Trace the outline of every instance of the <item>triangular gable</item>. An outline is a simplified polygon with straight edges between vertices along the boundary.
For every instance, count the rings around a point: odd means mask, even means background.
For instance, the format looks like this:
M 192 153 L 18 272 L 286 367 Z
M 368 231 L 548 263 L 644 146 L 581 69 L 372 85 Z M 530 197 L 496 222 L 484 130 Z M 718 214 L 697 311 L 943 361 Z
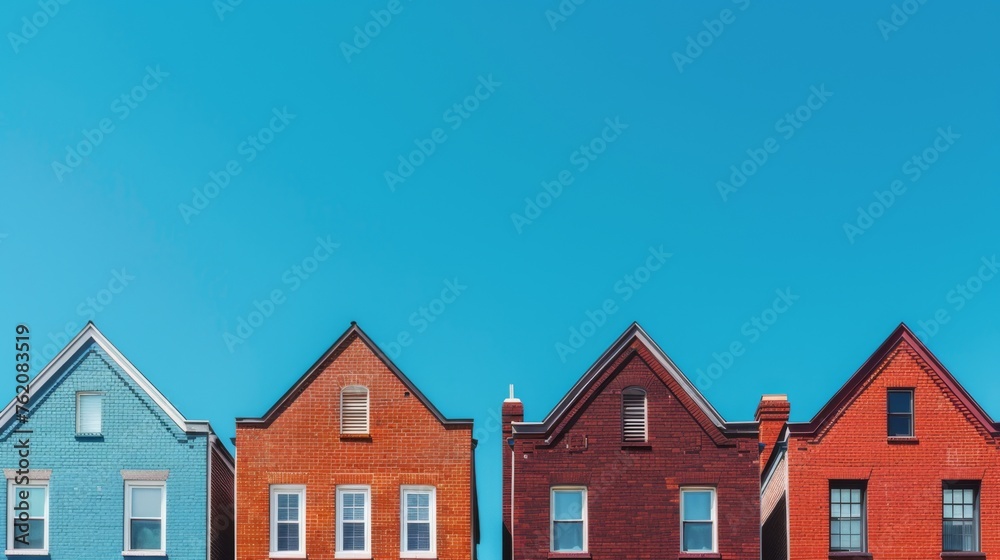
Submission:
M 738 433 L 757 433 L 757 424 L 753 422 L 726 422 L 722 417 L 666 354 L 637 323 L 633 323 L 597 360 L 552 410 L 542 422 L 514 422 L 514 433 L 550 436 L 563 428 L 569 419 L 568 415 L 578 402 L 587 395 L 596 384 L 614 374 L 636 354 L 645 362 L 678 397 L 679 401 L 717 442 L 724 441 L 727 435 Z
M 788 432 L 797 435 L 815 435 L 819 433 L 854 401 L 867 385 L 870 378 L 878 373 L 901 344 L 905 343 L 915 352 L 929 374 L 937 376 L 946 388 L 957 399 L 959 408 L 964 408 L 967 416 L 987 434 L 995 436 L 1000 435 L 1000 425 L 996 424 L 957 380 L 938 360 L 909 328 L 902 322 L 882 344 L 809 422 L 795 423 L 788 423 Z
M 351 325 L 333 344 L 261 418 L 236 418 L 237 425 L 248 425 L 259 424 L 268 425 L 303 392 L 315 376 L 322 372 L 325 364 L 340 354 L 356 338 L 360 339 L 408 389 L 444 426 L 473 424 L 473 419 L 447 419 L 414 384 L 402 372 L 353 320 Z
M 187 433 L 212 433 L 208 421 L 188 421 L 90 321 L 84 328 L 30 381 L 28 389 L 33 400 L 40 400 L 44 393 L 53 388 L 75 362 L 77 358 L 93 344 L 101 348 L 104 352 L 181 430 Z M 0 426 L 5 427 L 15 416 L 17 402 L 14 398 L 0 413 Z

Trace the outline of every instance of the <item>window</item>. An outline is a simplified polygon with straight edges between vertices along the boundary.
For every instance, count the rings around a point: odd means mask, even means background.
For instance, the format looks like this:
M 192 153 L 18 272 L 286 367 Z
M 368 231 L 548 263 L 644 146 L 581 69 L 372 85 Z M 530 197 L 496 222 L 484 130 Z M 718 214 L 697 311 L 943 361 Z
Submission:
M 716 552 L 716 493 L 714 488 L 681 488 L 682 552 Z
M 647 442 L 647 426 L 646 392 L 639 388 L 632 387 L 625 389 L 622 393 L 622 408 L 623 442 Z
M 270 557 L 305 557 L 305 486 L 299 485 L 272 485 L 270 489 Z
M 367 388 L 359 386 L 350 386 L 343 389 L 341 396 L 341 434 L 369 434 L 369 400 Z
M 125 553 L 154 551 L 166 553 L 165 541 L 166 535 L 165 526 L 166 506 L 165 483 L 161 482 L 137 481 L 127 481 L 125 485 Z
M 336 496 L 336 558 L 367 558 L 371 557 L 370 542 L 371 529 L 370 516 L 370 486 L 338 486 Z
M 49 539 L 49 492 L 47 481 L 17 486 L 12 479 L 8 483 L 7 508 L 7 554 L 27 554 L 36 553 L 40 555 L 47 554 Z
M 587 489 L 582 487 L 552 488 L 550 509 L 551 513 L 551 551 L 556 552 L 583 552 L 587 550 Z
M 943 551 L 967 551 L 974 552 L 979 551 L 979 483 L 944 483 L 943 488 Z
M 436 491 L 434 487 L 418 486 L 404 486 L 401 490 L 401 556 L 411 558 L 436 558 Z
M 830 492 L 830 551 L 842 551 L 863 552 L 866 547 L 865 498 L 865 490 L 863 484 L 849 483 L 831 483 Z
M 102 401 L 103 395 L 99 393 L 87 392 L 77 393 L 77 404 L 76 433 L 79 435 L 100 435 L 102 428 Z
M 907 390 L 889 390 L 887 395 L 888 409 L 888 437 L 914 437 L 913 414 L 913 390 L 905 389 Z

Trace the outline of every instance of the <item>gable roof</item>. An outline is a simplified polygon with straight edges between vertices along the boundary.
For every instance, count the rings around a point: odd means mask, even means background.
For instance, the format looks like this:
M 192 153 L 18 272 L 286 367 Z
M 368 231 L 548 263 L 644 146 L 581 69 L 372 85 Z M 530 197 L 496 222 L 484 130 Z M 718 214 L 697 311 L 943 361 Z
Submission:
M 181 430 L 187 433 L 208 434 L 213 433 L 208 421 L 198 420 L 187 420 L 153 385 L 103 334 L 91 321 L 30 381 L 28 389 L 34 400 L 39 399 L 42 394 L 54 387 L 77 359 L 93 345 L 102 349 L 105 353 Z M 0 426 L 6 426 L 15 416 L 17 402 L 14 398 L 0 413 Z
M 719 431 L 727 434 L 742 433 L 757 433 L 757 422 L 726 422 L 722 417 L 668 356 L 651 338 L 638 323 L 632 323 L 616 341 L 606 350 L 550 412 L 542 422 L 513 422 L 514 434 L 550 434 L 562 421 L 575 404 L 616 360 L 625 355 L 634 342 L 638 341 L 647 349 L 655 361 L 680 387 L 694 403 L 710 424 L 715 426 Z
M 901 344 L 906 343 L 929 368 L 968 411 L 969 415 L 979 423 L 987 433 L 1000 436 L 1000 425 L 994 422 L 975 400 L 905 324 L 901 323 L 893 332 L 809 422 L 788 423 L 787 427 L 789 434 L 800 435 L 815 435 L 860 394 L 860 390 L 871 377 L 879 370 L 883 363 Z
M 268 425 L 302 392 L 312 379 L 322 371 L 325 363 L 345 349 L 356 338 L 361 340 L 407 388 L 442 424 L 447 426 L 472 425 L 473 419 L 447 419 L 433 404 L 391 360 L 353 320 L 350 326 L 333 344 L 286 392 L 261 418 L 241 417 L 236 419 L 237 424 L 247 425 L 260 424 Z

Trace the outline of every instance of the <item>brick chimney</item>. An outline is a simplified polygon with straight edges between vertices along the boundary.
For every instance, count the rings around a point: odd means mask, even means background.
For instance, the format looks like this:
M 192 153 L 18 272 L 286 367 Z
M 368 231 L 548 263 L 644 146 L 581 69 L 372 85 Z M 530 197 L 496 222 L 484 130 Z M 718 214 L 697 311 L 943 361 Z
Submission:
M 514 397 L 514 388 L 511 384 L 509 397 L 503 401 L 502 410 L 502 459 L 503 471 L 502 475 L 503 497 L 503 558 L 507 559 L 511 558 L 512 545 L 511 540 L 511 488 L 512 466 L 512 450 L 507 441 L 513 437 L 512 422 L 522 422 L 524 418 L 524 412 L 523 405 L 520 400 Z
M 763 395 L 756 410 L 755 419 L 759 424 L 759 442 L 764 445 L 760 460 L 760 469 L 763 470 L 776 446 L 780 432 L 788 421 L 790 413 L 790 404 L 787 399 L 787 395 L 777 394 L 775 395 Z

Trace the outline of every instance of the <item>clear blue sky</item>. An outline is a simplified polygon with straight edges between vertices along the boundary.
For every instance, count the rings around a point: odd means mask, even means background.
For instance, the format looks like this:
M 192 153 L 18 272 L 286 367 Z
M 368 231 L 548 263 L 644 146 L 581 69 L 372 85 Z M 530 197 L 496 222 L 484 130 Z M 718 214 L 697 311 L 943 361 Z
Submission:
M 34 330 L 37 372 L 45 353 L 91 318 L 185 415 L 209 420 L 228 441 L 236 417 L 261 415 L 355 319 L 447 416 L 476 418 L 483 559 L 499 558 L 500 439 L 492 419 L 513 382 L 531 420 L 540 420 L 609 344 L 633 321 L 640 322 L 690 377 L 705 372 L 704 393 L 728 420 L 751 420 L 760 393 L 788 392 L 795 420 L 808 420 L 901 320 L 924 332 L 929 347 L 995 418 L 1000 416 L 1000 280 L 984 262 L 998 254 L 1000 67 L 996 2 L 859 2 L 832 4 L 736 2 L 611 4 L 558 2 L 500 3 L 243 3 L 227 10 L 201 5 L 70 2 L 48 16 L 36 1 L 16 0 L 0 5 L 0 160 L 0 246 L 3 329 L 24 321 Z M 570 334 L 605 305 L 613 313 L 579 340 Z M 735 343 L 742 353 L 731 360 L 723 354 Z M 402 331 L 409 347 L 390 347 Z M 271 313 L 260 322 L 254 303 Z M 263 304 L 277 290 L 279 304 Z

